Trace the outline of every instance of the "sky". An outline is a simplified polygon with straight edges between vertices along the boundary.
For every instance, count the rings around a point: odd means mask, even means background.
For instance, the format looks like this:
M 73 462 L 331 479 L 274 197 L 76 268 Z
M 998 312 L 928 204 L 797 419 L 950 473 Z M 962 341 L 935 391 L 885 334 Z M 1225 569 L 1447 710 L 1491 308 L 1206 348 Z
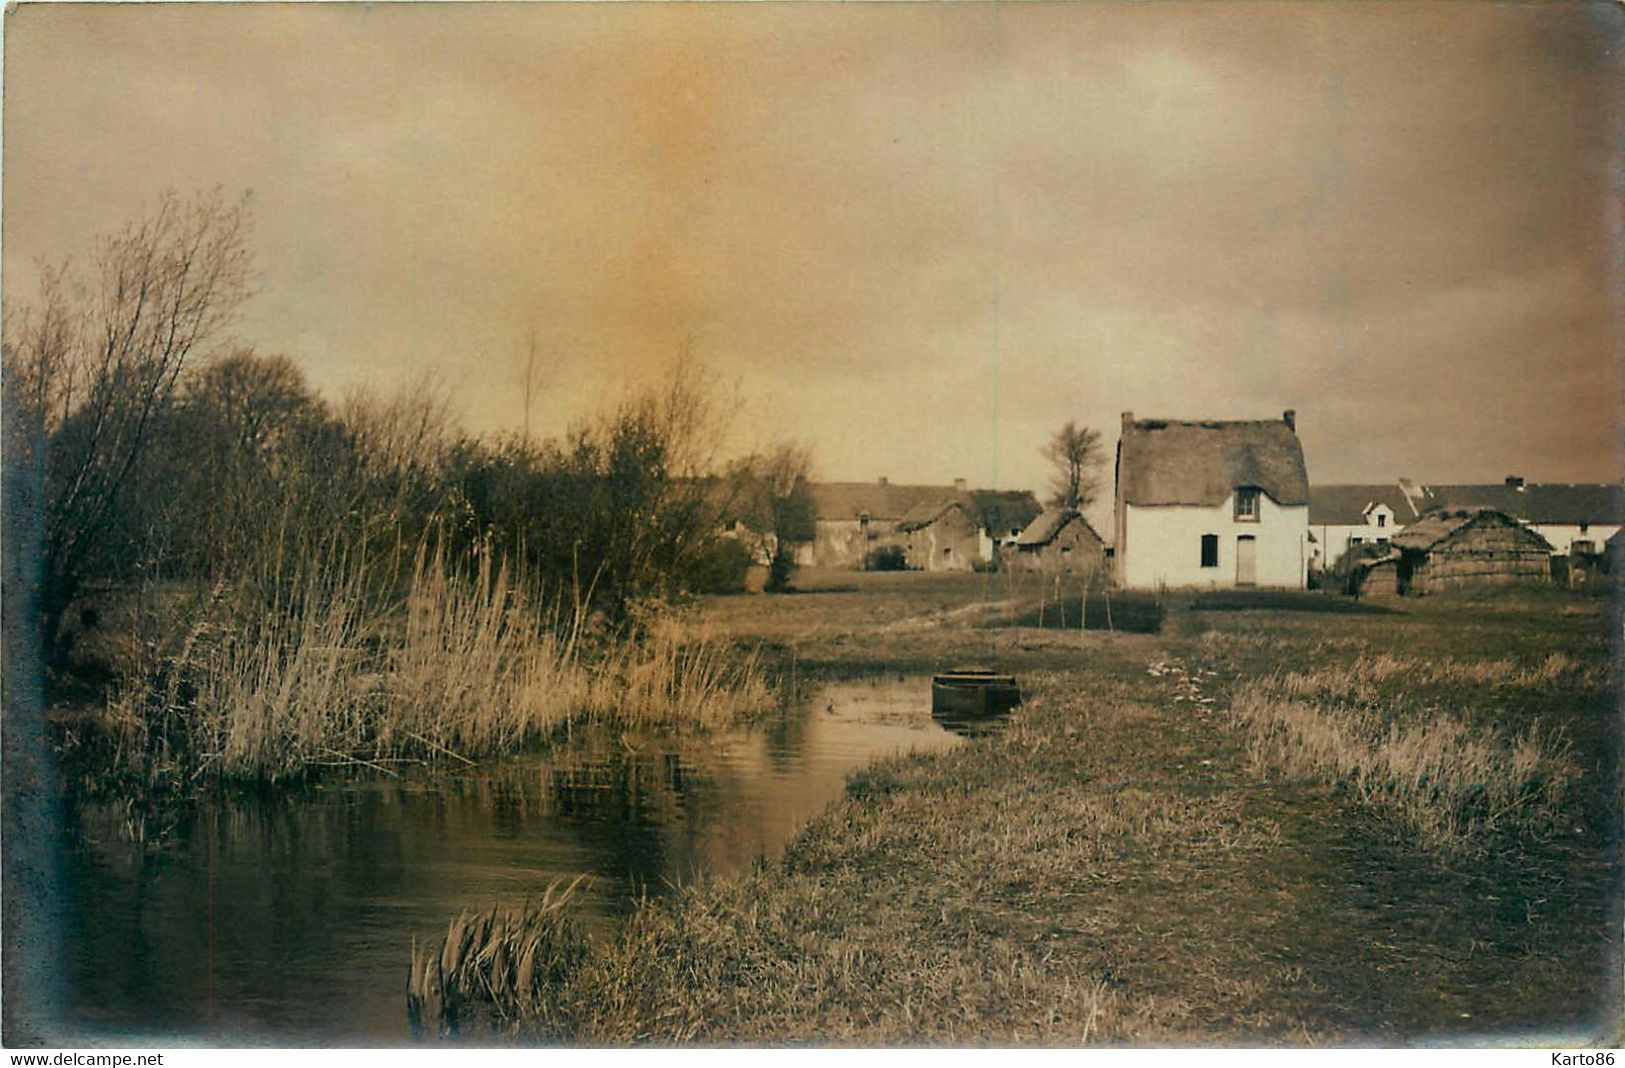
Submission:
M 243 342 L 294 358 L 329 397 L 363 384 L 386 390 L 432 374 L 473 432 L 515 432 L 523 423 L 527 337 L 535 336 L 539 386 L 529 423 L 549 435 L 662 376 L 685 348 L 713 371 L 726 397 L 734 452 L 788 440 L 811 447 L 817 477 L 1042 489 L 1050 474 L 1041 446 L 1068 419 L 1103 430 L 1109 456 L 1121 417 L 1268 419 L 1294 408 L 1312 481 L 1612 481 L 1620 478 L 1621 100 L 1622 9 L 1614 3 L 1276 3 L 866 4 L 20 4 L 4 24 L 3 281 L 8 302 L 27 299 L 40 257 L 86 256 L 96 237 L 141 214 L 165 188 L 249 194 L 257 288 L 236 329 Z

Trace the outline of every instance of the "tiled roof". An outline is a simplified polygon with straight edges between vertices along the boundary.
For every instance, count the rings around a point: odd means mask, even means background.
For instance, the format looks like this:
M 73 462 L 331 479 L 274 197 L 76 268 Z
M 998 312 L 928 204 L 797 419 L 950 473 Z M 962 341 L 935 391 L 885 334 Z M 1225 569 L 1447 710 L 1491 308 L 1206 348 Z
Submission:
M 1484 485 L 1431 485 L 1426 488 L 1428 498 L 1427 511 L 1437 511 L 1486 508 L 1500 511 L 1528 523 L 1569 524 L 1619 524 L 1625 521 L 1625 491 L 1619 485 L 1599 484 L 1527 484 L 1519 487 L 1502 484 Z
M 1395 516 L 1397 524 L 1404 525 L 1417 518 L 1418 514 L 1410 499 L 1396 483 L 1366 485 L 1310 485 L 1309 490 L 1309 524 L 1314 525 L 1361 525 L 1367 522 L 1366 511 L 1379 503 L 1387 506 Z

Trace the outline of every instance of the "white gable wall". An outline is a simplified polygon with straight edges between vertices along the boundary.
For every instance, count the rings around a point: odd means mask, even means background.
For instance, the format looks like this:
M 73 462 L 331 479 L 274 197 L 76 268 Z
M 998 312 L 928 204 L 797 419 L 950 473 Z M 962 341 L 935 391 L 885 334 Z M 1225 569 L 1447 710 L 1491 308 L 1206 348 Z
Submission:
M 1591 542 L 1591 551 L 1601 553 L 1605 542 L 1621 528 L 1613 524 L 1588 524 L 1583 527 L 1578 524 L 1536 523 L 1526 524 L 1529 528 L 1544 537 L 1552 547 L 1553 555 L 1569 555 L 1572 550 L 1572 543 L 1577 540 Z
M 1312 527 L 1317 542 L 1311 546 L 1311 559 L 1315 568 L 1323 570 L 1333 568 L 1341 558 L 1359 539 L 1362 544 L 1385 543 L 1403 528 L 1387 505 L 1379 503 L 1369 507 L 1365 524 L 1320 524 Z
M 1308 505 L 1282 506 L 1260 493 L 1258 521 L 1236 521 L 1233 496 L 1214 507 L 1175 505 L 1151 506 L 1124 505 L 1123 529 L 1117 550 L 1122 584 L 1129 588 L 1180 587 L 1234 587 L 1237 581 L 1237 537 L 1250 534 L 1255 540 L 1257 587 L 1304 588 L 1308 556 Z M 1218 566 L 1201 567 L 1201 539 L 1206 533 L 1218 536 Z

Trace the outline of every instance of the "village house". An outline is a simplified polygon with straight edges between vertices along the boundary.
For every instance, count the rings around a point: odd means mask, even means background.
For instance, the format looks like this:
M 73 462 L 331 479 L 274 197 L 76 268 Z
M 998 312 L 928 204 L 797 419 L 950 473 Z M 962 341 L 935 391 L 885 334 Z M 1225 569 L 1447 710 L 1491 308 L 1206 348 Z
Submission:
M 1387 545 L 1398 531 L 1421 517 L 1425 508 L 1425 492 L 1408 480 L 1402 479 L 1392 484 L 1334 485 L 1312 485 L 1309 490 L 1310 571 L 1330 571 L 1336 569 L 1350 548 L 1365 545 Z
M 1434 514 L 1418 520 L 1392 539 L 1392 549 L 1385 555 L 1362 562 L 1355 571 L 1355 591 L 1366 595 L 1383 593 L 1420 594 L 1445 591 L 1468 586 L 1539 585 L 1551 583 L 1550 546 L 1543 538 L 1514 518 L 1491 508 Z
M 1128 588 L 1255 586 L 1301 588 L 1307 583 L 1309 482 L 1292 410 L 1277 421 L 1207 421 L 1135 420 L 1132 413 L 1124 413 L 1117 452 L 1114 506 L 1114 579 Z
M 815 482 L 807 484 L 813 503 L 815 526 L 813 542 L 798 548 L 797 563 L 803 566 L 861 569 L 869 555 L 886 546 L 900 544 L 896 527 L 911 509 L 950 496 L 953 490 L 938 486 L 898 485 L 883 477 L 874 482 Z
M 815 519 L 813 541 L 798 548 L 797 563 L 803 566 L 863 569 L 876 551 L 894 546 L 906 552 L 913 535 L 917 555 L 909 559 L 909 567 L 941 571 L 943 561 L 953 560 L 956 569 L 973 567 L 977 560 L 991 561 L 997 544 L 1018 534 L 1042 510 L 1031 491 L 971 490 L 963 478 L 950 485 L 900 485 L 883 478 L 871 483 L 841 482 L 808 483 Z M 945 519 L 951 527 L 963 522 L 946 514 L 955 502 L 976 530 L 970 539 L 948 534 L 947 526 L 932 532 L 934 524 Z M 924 554 L 934 537 L 936 552 L 929 562 Z M 944 556 L 942 548 L 951 548 L 956 551 Z
M 964 500 L 951 499 L 911 509 L 898 525 L 898 531 L 903 537 L 906 565 L 911 570 L 936 571 L 963 571 L 972 569 L 978 561 L 986 560 L 981 551 L 983 532 L 980 524 Z
M 1075 509 L 1053 508 L 1045 510 L 1026 527 L 1014 541 L 1004 558 L 1008 565 L 1019 570 L 1061 575 L 1092 576 L 1102 571 L 1105 565 L 1104 542 L 1082 514 Z
M 1605 542 L 1625 524 L 1625 491 L 1619 486 L 1600 484 L 1528 484 L 1519 476 L 1509 476 L 1502 484 L 1420 486 L 1406 478 L 1389 485 L 1332 485 L 1310 487 L 1311 570 L 1333 571 L 1349 550 L 1364 545 L 1385 545 L 1409 524 L 1429 514 L 1484 509 L 1497 510 L 1521 522 L 1549 542 L 1552 555 L 1584 557 L 1599 555 Z
M 1509 476 L 1500 485 L 1428 485 L 1426 511 L 1452 511 L 1492 509 L 1511 516 L 1541 536 L 1549 544 L 1552 555 L 1600 555 L 1606 542 L 1625 525 L 1625 489 L 1616 484 L 1532 484 L 1517 476 Z

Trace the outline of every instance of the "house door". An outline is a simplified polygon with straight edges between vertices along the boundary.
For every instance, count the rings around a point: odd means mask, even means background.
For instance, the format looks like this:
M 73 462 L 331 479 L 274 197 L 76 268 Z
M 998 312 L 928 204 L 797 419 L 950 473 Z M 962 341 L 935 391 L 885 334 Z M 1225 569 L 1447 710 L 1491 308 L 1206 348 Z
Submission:
M 1242 535 L 1237 538 L 1236 569 L 1236 585 L 1241 586 L 1256 586 L 1256 537 L 1249 535 Z

